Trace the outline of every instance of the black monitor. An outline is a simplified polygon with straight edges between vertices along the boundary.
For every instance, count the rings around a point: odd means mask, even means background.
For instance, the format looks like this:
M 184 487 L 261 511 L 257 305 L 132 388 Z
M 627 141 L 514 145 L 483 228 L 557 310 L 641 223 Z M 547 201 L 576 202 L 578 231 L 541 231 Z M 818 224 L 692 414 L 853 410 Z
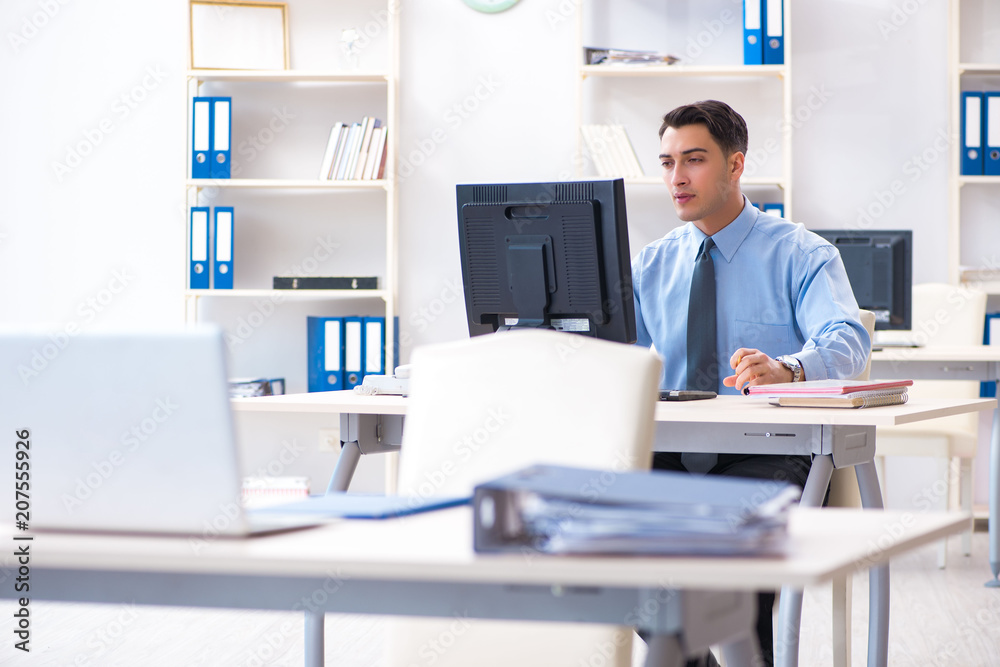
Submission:
M 460 250 L 469 329 L 472 336 L 513 328 L 535 327 L 562 330 L 625 343 L 636 342 L 636 331 L 623 179 L 574 182 L 457 185 L 457 197 Z
M 856 299 L 860 308 L 874 312 L 876 316 L 876 329 L 911 330 L 912 276 L 912 230 L 813 230 L 839 249 Z

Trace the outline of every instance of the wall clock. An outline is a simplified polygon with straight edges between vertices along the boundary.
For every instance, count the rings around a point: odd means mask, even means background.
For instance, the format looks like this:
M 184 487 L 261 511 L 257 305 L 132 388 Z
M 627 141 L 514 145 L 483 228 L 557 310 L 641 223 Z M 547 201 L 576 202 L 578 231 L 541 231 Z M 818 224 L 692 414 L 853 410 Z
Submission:
M 508 9 L 516 4 L 519 0 L 463 0 L 468 6 L 478 11 L 486 13 L 497 13 Z

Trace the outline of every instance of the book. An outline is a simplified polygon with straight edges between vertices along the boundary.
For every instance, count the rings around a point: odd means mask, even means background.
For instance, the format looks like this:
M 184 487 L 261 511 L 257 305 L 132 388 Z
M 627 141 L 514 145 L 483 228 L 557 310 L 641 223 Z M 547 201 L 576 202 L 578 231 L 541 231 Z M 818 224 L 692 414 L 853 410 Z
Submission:
M 768 399 L 770 404 L 782 407 L 809 407 L 842 408 L 852 409 L 905 404 L 909 398 L 905 387 L 899 387 L 882 390 L 862 391 L 839 395 L 821 395 L 813 394 L 778 396 L 773 396 Z
M 344 126 L 342 122 L 338 122 L 332 127 L 321 165 L 318 178 L 321 180 L 328 180 L 333 164 L 336 152 L 341 136 L 341 131 Z
M 319 276 L 307 277 L 273 276 L 273 289 L 341 289 L 345 290 L 368 289 L 378 289 L 378 277 L 335 277 Z
M 851 394 L 855 392 L 882 390 L 900 387 L 904 388 L 913 385 L 913 380 L 877 381 L 853 380 L 808 380 L 803 382 L 789 383 L 779 383 L 749 387 L 748 394 L 752 396 L 832 395 L 840 395 Z

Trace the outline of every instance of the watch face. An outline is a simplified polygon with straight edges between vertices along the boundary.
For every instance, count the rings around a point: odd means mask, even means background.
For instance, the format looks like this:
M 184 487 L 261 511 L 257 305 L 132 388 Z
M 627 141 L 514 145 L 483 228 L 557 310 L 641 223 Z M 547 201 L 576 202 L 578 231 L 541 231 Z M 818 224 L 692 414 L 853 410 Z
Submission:
M 488 13 L 494 13 L 503 11 L 515 5 L 519 0 L 464 0 L 465 4 L 478 11 Z

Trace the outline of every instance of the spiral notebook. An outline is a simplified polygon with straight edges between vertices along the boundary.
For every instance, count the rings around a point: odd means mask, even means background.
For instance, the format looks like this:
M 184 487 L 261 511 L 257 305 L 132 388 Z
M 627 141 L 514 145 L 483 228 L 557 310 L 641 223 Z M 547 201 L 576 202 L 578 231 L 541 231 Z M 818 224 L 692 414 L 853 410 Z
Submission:
M 800 394 L 769 397 L 769 404 L 785 407 L 819 407 L 842 408 L 861 408 L 903 404 L 907 402 L 908 398 L 906 385 L 878 390 L 858 391 L 847 394 L 834 395 L 826 394 Z

